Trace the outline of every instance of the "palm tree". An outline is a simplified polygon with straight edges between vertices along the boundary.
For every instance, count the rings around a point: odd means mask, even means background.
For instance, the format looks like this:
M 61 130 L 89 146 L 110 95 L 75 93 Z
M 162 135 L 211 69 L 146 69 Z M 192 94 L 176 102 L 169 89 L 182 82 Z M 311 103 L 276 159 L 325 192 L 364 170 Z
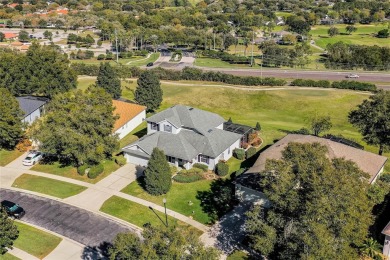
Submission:
M 366 239 L 362 246 L 361 245 L 360 250 L 361 254 L 369 257 L 373 258 L 379 253 L 381 245 L 375 240 L 374 239 L 370 237 L 371 238 Z

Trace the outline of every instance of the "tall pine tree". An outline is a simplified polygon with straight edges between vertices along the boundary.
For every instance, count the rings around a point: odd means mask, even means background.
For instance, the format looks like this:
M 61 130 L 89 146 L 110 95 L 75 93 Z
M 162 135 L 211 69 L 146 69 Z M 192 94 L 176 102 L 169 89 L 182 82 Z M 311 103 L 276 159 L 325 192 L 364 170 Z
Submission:
M 154 72 L 147 70 L 141 74 L 137 82 L 138 85 L 135 92 L 135 100 L 140 104 L 146 106 L 148 111 L 154 111 L 158 109 L 161 104 L 162 100 L 163 93 L 158 76 Z
M 121 95 L 121 82 L 119 77 L 111 65 L 107 62 L 103 63 L 101 63 L 100 66 L 97 78 L 96 85 L 106 90 L 113 98 L 114 99 L 118 99 Z
M 147 167 L 145 171 L 145 184 L 147 192 L 153 195 L 159 195 L 164 194 L 168 192 L 171 186 L 171 175 L 170 168 L 165 155 L 163 151 L 157 148 L 154 148 L 149 161 Z
M 4 88 L 0 88 L 0 148 L 13 149 L 18 142 L 21 138 L 23 134 L 22 127 L 22 119 L 23 111 L 19 107 L 18 101 L 12 95 L 8 90 Z

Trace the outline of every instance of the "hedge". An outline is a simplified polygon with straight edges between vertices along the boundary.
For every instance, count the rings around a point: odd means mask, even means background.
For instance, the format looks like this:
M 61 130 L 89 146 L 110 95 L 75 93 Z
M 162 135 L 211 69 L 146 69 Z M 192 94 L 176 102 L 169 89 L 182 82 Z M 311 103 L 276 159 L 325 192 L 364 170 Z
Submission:
M 125 157 L 121 155 L 117 156 L 115 158 L 115 163 L 119 165 L 119 166 L 123 166 L 124 165 L 128 162 L 127 161 Z
M 101 164 L 97 164 L 99 165 L 92 166 L 89 171 L 88 174 L 88 178 L 93 179 L 94 179 L 104 171 L 104 166 Z
M 256 152 L 256 148 L 252 147 L 250 147 L 246 152 L 246 157 L 247 159 L 250 158 L 255 155 L 257 151 Z
M 82 164 L 84 165 L 79 166 L 77 169 L 78 174 L 82 176 L 86 173 L 86 171 L 90 166 L 86 164 Z
M 233 150 L 233 154 L 235 158 L 236 157 L 239 160 L 244 160 L 245 158 L 245 150 L 240 148 L 237 148 Z
M 222 176 L 226 176 L 229 172 L 229 165 L 227 163 L 223 162 L 218 162 L 220 163 L 217 163 L 216 167 L 216 171 L 217 175 L 218 175 L 222 177 Z
M 208 165 L 203 164 L 199 163 L 196 163 L 192 166 L 199 169 L 201 169 L 205 172 L 208 171 Z
M 364 82 L 353 81 L 345 80 L 339 81 L 335 81 L 331 83 L 327 80 L 320 80 L 316 81 L 314 80 L 300 79 L 296 79 L 291 82 L 291 86 L 310 87 L 335 88 L 342 89 L 362 90 L 363 91 L 374 91 L 377 89 L 375 84 Z

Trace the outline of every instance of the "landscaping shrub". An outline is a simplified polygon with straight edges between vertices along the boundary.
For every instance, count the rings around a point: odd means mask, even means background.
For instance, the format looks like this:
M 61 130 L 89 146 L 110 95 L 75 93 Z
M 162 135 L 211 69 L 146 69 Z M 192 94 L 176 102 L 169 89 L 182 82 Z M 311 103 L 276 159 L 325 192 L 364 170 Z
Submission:
M 97 56 L 97 60 L 104 60 L 105 59 L 105 55 L 104 54 L 100 54 Z
M 217 175 L 218 175 L 222 177 L 222 176 L 226 176 L 229 172 L 229 165 L 227 163 L 223 162 L 218 162 L 220 163 L 217 163 L 216 167 L 216 171 Z
M 85 164 L 82 165 L 77 168 L 77 170 L 78 174 L 82 176 L 85 175 L 86 171 L 89 167 L 89 165 Z
M 246 168 L 241 168 L 235 172 L 235 177 L 239 176 L 240 175 L 246 171 L 248 169 Z
M 255 155 L 257 151 L 256 148 L 252 147 L 250 147 L 246 152 L 246 157 L 247 159 L 250 158 Z
M 119 166 L 123 166 L 124 165 L 127 163 L 126 158 L 122 155 L 118 155 L 120 156 L 116 156 L 115 159 L 115 163 L 119 165 Z
M 93 179 L 94 179 L 104 171 L 104 166 L 102 164 L 98 164 L 96 165 L 91 167 L 88 173 L 88 178 Z
M 308 80 L 302 79 L 296 79 L 291 82 L 292 87 L 293 86 L 297 86 L 310 87 L 315 87 L 330 88 L 331 86 L 331 85 L 330 81 L 326 80 L 317 80 L 319 81 L 314 80 L 306 79 Z
M 202 169 L 196 168 L 192 168 L 188 170 L 182 170 L 176 175 L 172 178 L 177 182 L 184 183 L 188 183 L 197 181 L 203 179 L 203 174 L 202 176 L 203 171 Z
M 201 169 L 205 172 L 209 171 L 208 170 L 208 166 L 204 164 L 198 163 L 196 163 L 192 166 L 199 169 Z
M 334 88 L 343 89 L 361 90 L 364 91 L 374 91 L 377 89 L 375 84 L 365 82 L 351 81 L 347 80 L 344 80 L 340 81 L 336 81 L 332 83 L 332 87 Z
M 243 149 L 237 148 L 233 150 L 233 153 L 234 157 L 235 157 L 240 160 L 244 160 L 245 158 L 245 150 Z
M 23 152 L 27 151 L 27 150 L 32 144 L 32 143 L 28 138 L 24 138 L 22 139 L 17 143 L 16 148 L 18 151 Z
M 383 174 L 380 178 L 381 181 L 388 183 L 390 183 L 390 173 L 385 173 L 387 174 Z
M 257 139 L 253 141 L 252 145 L 256 147 L 260 146 L 262 142 L 261 138 L 257 138 Z

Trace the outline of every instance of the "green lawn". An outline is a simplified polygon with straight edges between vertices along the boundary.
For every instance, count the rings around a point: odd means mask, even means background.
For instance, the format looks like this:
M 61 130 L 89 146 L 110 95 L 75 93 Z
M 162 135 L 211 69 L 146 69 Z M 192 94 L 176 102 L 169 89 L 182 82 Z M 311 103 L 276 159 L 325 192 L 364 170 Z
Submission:
M 202 211 L 200 204 L 201 202 L 196 197 L 199 191 L 204 191 L 209 190 L 211 181 L 205 180 L 195 182 L 191 183 L 181 183 L 173 182 L 172 186 L 170 190 L 167 194 L 159 196 L 154 196 L 147 193 L 140 185 L 137 181 L 132 183 L 123 189 L 122 192 L 131 195 L 147 200 L 156 204 L 162 205 L 163 198 L 167 198 L 167 208 L 180 213 L 187 216 L 191 216 L 199 222 L 206 224 L 210 223 L 210 219 L 208 215 Z M 194 210 L 194 214 L 192 213 Z M 192 204 L 190 202 L 191 200 Z
M 15 222 L 18 228 L 19 232 L 19 237 L 14 241 L 14 246 L 24 251 L 41 259 L 48 255 L 52 251 L 54 250 L 61 241 L 61 238 L 38 229 L 20 222 Z
M 163 225 L 159 218 L 154 214 L 152 210 L 147 207 L 131 201 L 115 196 L 114 196 L 105 201 L 100 210 L 103 212 L 119 218 L 128 222 L 136 225 L 142 228 L 144 224 L 149 223 L 152 225 Z M 175 224 L 182 227 L 192 229 L 200 235 L 202 232 L 172 217 L 168 216 L 168 225 Z M 162 220 L 165 224 L 165 215 L 160 212 L 155 210 L 156 213 Z
M 57 175 L 74 179 L 87 182 L 90 183 L 95 183 L 106 177 L 113 172 L 119 168 L 119 167 L 114 161 L 110 160 L 103 160 L 102 163 L 104 166 L 104 172 L 94 179 L 89 179 L 86 174 L 83 176 L 79 175 L 76 168 L 72 166 L 64 166 L 60 165 L 57 161 L 51 164 L 38 164 L 34 166 L 31 170 L 33 170 L 48 173 Z
M 219 59 L 208 58 L 204 57 L 199 57 L 201 58 L 196 58 L 194 64 L 197 66 L 202 67 L 221 68 L 244 68 L 249 69 L 254 68 L 258 69 L 259 68 L 258 66 L 250 67 L 250 65 L 240 64 L 231 64 L 227 62 L 223 61 Z
M 12 151 L 0 149 L 0 166 L 4 166 L 8 164 L 23 154 L 23 152 L 19 152 L 18 150 L 12 150 Z
M 29 190 L 41 193 L 60 198 L 64 198 L 72 196 L 84 191 L 86 187 L 81 186 L 61 181 L 55 180 L 49 178 L 43 177 L 27 174 L 23 174 L 15 180 L 12 186 L 17 188 Z
M 354 25 L 358 28 L 357 31 L 349 35 L 346 34 L 345 27 L 348 25 L 335 25 L 339 30 L 342 35 L 338 35 L 331 37 L 328 36 L 328 30 L 331 26 L 323 25 L 318 25 L 313 27 L 310 33 L 318 46 L 325 48 L 327 44 L 333 44 L 339 41 L 342 41 L 349 44 L 370 45 L 376 45 L 381 46 L 390 47 L 390 43 L 389 39 L 380 38 L 376 38 L 375 34 L 382 29 L 388 28 L 384 25 Z
M 0 255 L 0 260 L 18 260 L 21 259 L 17 257 L 10 254 L 11 253 L 7 253 L 3 255 Z

